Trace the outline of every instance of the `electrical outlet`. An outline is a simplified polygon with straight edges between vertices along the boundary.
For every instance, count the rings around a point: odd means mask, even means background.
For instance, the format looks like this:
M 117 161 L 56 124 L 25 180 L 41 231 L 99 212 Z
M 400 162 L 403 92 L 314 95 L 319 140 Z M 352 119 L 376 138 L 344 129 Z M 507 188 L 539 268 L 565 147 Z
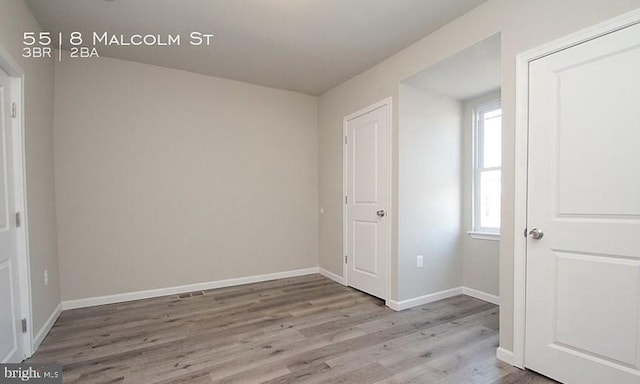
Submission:
M 322 206 L 320 209 L 320 213 L 322 216 L 325 212 L 324 208 Z
M 44 285 L 47 286 L 49 282 L 49 279 L 48 270 L 45 270 L 44 273 Z
M 423 255 L 417 255 L 417 268 L 422 268 L 423 266 Z

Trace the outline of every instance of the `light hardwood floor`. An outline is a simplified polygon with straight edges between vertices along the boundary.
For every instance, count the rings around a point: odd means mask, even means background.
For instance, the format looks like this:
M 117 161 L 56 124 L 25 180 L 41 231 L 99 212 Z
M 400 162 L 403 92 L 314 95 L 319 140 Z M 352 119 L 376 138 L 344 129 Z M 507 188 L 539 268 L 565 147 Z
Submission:
M 498 306 L 465 296 L 459 296 L 400 312 L 385 307 L 382 301 L 317 275 L 307 276 L 208 291 L 201 294 L 166 297 L 66 311 L 61 316 L 30 362 L 62 363 L 64 383 L 81 383 L 358 383 L 552 383 L 548 379 L 531 372 L 518 370 L 496 360 L 495 351 L 498 344 Z

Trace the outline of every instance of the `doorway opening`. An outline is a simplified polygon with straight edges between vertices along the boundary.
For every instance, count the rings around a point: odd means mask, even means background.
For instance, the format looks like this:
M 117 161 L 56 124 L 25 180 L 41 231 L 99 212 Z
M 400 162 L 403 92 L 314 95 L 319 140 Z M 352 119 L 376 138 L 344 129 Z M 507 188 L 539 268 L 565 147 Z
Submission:
M 501 206 L 501 155 L 502 117 L 500 103 L 501 81 L 501 34 L 496 34 L 414 75 L 399 84 L 399 139 L 398 211 L 397 310 L 463 293 L 498 304 L 499 298 L 499 249 Z
M 634 105 L 640 85 L 640 76 L 635 69 L 640 65 L 640 14 L 637 10 L 517 55 L 515 182 L 514 261 L 514 328 L 513 365 L 531 369 L 563 382 L 600 382 L 637 383 L 640 376 L 637 350 L 640 343 L 640 290 L 640 244 L 636 235 L 640 226 L 640 205 L 637 198 L 640 188 L 637 177 L 640 170 L 637 151 L 640 142 Z
M 343 178 L 345 205 L 343 221 L 344 252 L 345 256 L 343 273 L 345 284 L 384 300 L 389 299 L 391 240 L 391 113 L 392 107 L 391 98 L 386 98 L 344 118 Z
M 26 178 L 24 154 L 24 134 L 23 95 L 24 73 L 4 48 L 0 45 L 0 300 L 3 311 L 0 322 L 0 335 L 2 339 L 0 353 L 0 363 L 17 363 L 30 356 L 33 348 L 32 336 L 30 281 L 28 251 L 28 233 L 26 191 Z

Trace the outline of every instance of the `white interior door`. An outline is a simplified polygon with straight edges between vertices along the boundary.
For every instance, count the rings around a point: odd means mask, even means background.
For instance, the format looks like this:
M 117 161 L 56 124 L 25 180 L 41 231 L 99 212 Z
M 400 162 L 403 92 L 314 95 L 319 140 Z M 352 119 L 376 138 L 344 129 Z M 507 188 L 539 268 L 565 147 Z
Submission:
M 13 363 L 22 361 L 23 355 L 23 345 L 21 331 L 21 320 L 19 282 L 18 240 L 16 224 L 13 220 L 16 211 L 15 206 L 15 189 L 12 146 L 13 142 L 11 118 L 11 99 L 12 95 L 10 78 L 0 70 L 0 362 L 9 362 Z
M 390 179 L 390 103 L 370 107 L 367 112 L 346 119 L 346 219 L 347 281 L 348 285 L 381 298 L 387 299 L 387 283 L 389 232 L 388 207 Z
M 639 384 L 640 377 L 640 25 L 634 25 L 531 62 L 529 92 L 529 180 L 527 218 L 529 234 L 527 249 L 526 343 L 525 363 L 527 367 L 563 382 L 585 384 L 594 383 Z

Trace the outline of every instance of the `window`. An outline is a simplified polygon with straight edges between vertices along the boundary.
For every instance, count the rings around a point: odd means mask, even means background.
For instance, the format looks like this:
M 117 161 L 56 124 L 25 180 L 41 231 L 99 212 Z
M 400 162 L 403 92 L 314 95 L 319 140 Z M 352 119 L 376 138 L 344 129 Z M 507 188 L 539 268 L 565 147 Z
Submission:
M 473 233 L 499 234 L 500 230 L 501 200 L 501 157 L 502 109 L 499 101 L 495 101 L 475 108 L 474 141 L 473 194 Z

